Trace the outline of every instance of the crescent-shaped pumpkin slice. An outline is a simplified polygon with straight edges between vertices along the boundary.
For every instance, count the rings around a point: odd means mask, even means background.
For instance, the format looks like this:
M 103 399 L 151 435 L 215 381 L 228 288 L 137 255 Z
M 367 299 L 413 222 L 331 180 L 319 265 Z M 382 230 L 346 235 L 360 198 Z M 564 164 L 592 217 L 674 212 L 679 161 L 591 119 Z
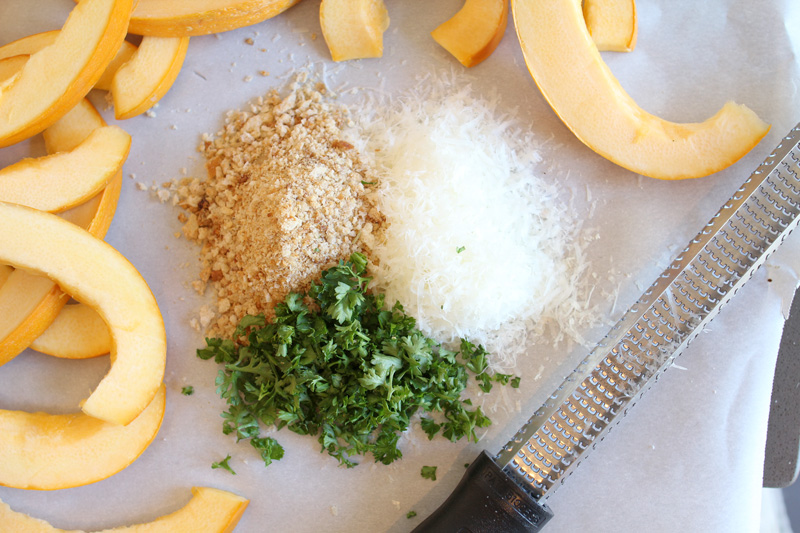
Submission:
M 232 533 L 250 501 L 228 491 L 205 487 L 192 487 L 192 499 L 179 510 L 148 523 L 120 527 L 104 530 L 96 533 L 174 533 L 178 532 L 195 533 Z M 18 533 L 80 533 L 56 528 L 47 522 L 12 510 L 8 505 L 0 501 L 0 521 Z
M 30 348 L 37 351 L 60 358 L 73 359 L 85 359 L 107 354 L 111 351 L 112 342 L 108 327 L 96 311 L 85 304 L 76 303 L 65 305 L 50 326 L 36 339 L 31 343 Z
M 69 298 L 53 281 L 27 272 L 11 270 L 0 287 L 0 365 L 7 362 L 23 350 L 50 325 Z M 106 125 L 102 118 L 89 101 L 85 99 L 43 133 L 48 153 L 53 153 L 73 150 L 96 129 Z M 83 204 L 61 213 L 61 217 L 85 229 L 100 239 L 104 236 L 113 218 L 122 186 L 122 173 L 120 170 L 102 192 Z
M 73 10 L 53 43 L 32 54 L 20 73 L 0 87 L 0 147 L 8 146 L 41 132 L 69 111 L 89 92 L 118 51 L 126 33 L 133 0 L 82 0 Z
M 299 2 L 299 0 L 140 0 L 130 18 L 129 32 L 136 35 L 167 37 L 179 37 L 205 35 L 227 31 L 255 24 L 278 15 Z
M 452 17 L 436 28 L 431 34 L 434 40 L 454 56 L 465 67 L 475 66 L 490 56 L 499 44 L 506 30 L 508 13 L 508 0 L 466 0 L 464 6 Z
M 81 406 L 84 413 L 107 422 L 125 425 L 135 419 L 151 401 L 163 379 L 166 355 L 166 338 L 163 320 L 156 301 L 147 284 L 130 262 L 111 246 L 82 229 L 54 215 L 22 206 L 0 202 L 0 233 L 5 236 L 0 247 L 0 262 L 50 279 L 77 300 L 93 307 L 108 325 L 113 341 L 110 370 Z
M 0 170 L 0 201 L 15 203 L 54 213 L 64 211 L 85 202 L 100 192 L 121 169 L 129 153 L 131 142 L 131 136 L 117 126 L 105 126 L 95 130 L 78 146 L 68 152 L 61 152 L 37 158 L 26 158 Z
M 125 426 L 106 422 L 82 413 L 59 415 L 18 411 L 0 410 L 0 485 L 23 489 L 52 490 L 81 486 L 105 479 L 121 471 L 137 459 L 155 438 L 161 424 L 165 410 L 165 387 L 161 385 L 147 407 L 132 422 Z
M 639 174 L 661 179 L 679 179 L 700 177 L 722 170 L 735 162 L 752 149 L 769 130 L 769 126 L 746 106 L 728 102 L 712 117 L 701 123 L 680 123 L 668 122 L 641 109 L 621 86 L 601 57 L 587 30 L 581 7 L 581 0 L 513 0 L 512 9 L 516 29 L 528 69 L 547 101 L 559 117 L 582 142 L 600 155 L 621 166 Z
M 145 36 L 130 60 L 121 66 L 112 78 L 110 88 L 115 110 L 115 117 L 119 120 L 131 118 L 147 111 L 165 95 L 174 83 L 181 69 L 188 49 L 189 37 L 159 37 Z

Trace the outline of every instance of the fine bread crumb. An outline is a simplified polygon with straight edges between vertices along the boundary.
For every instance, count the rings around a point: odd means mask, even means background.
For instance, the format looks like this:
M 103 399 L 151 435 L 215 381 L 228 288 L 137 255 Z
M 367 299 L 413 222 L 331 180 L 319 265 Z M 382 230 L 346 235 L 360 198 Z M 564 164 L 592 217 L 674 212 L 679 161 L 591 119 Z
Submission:
M 225 127 L 213 137 L 204 134 L 201 149 L 205 157 L 208 175 L 205 180 L 183 178 L 169 186 L 174 202 L 185 211 L 179 215 L 184 236 L 200 244 L 201 274 L 191 285 L 202 294 L 210 284 L 216 296 L 216 313 L 206 307 L 192 326 L 212 336 L 230 336 L 244 315 L 264 313 L 269 320 L 273 315 L 273 306 L 282 301 L 289 292 L 305 292 L 321 273 L 355 251 L 369 253 L 367 243 L 374 243 L 380 235 L 384 219 L 370 196 L 370 185 L 378 181 L 376 171 L 344 137 L 342 129 L 348 122 L 347 110 L 324 101 L 320 85 L 313 87 L 303 78 L 291 85 L 288 95 L 273 91 L 251 103 L 247 111 L 228 112 Z

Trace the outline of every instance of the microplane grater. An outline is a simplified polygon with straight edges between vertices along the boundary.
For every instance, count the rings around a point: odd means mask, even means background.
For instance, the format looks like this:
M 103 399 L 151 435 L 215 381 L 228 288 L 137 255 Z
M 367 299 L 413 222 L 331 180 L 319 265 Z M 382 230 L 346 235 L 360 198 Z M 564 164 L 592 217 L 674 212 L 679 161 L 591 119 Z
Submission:
M 502 449 L 492 458 L 485 451 L 473 462 L 447 501 L 413 531 L 443 533 L 536 532 L 553 516 L 545 501 L 633 404 L 726 303 L 800 222 L 800 123 L 783 140 L 631 308 Z

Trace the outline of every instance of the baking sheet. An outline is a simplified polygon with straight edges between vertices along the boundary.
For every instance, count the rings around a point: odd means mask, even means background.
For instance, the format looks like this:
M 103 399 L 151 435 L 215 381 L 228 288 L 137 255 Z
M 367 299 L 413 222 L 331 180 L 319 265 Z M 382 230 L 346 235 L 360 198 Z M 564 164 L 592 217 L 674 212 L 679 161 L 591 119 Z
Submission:
M 111 478 L 85 487 L 48 492 L 0 488 L 0 498 L 14 508 L 68 529 L 98 529 L 152 520 L 187 503 L 191 485 L 228 489 L 252 500 L 236 531 L 409 531 L 445 499 L 460 478 L 464 467 L 482 449 L 497 451 L 587 351 L 585 347 L 535 344 L 518 368 L 523 384 L 497 405 L 519 403 L 519 410 L 492 412 L 493 424 L 479 443 L 428 442 L 417 426 L 402 441 L 404 459 L 388 466 L 367 462 L 347 470 L 319 451 L 317 441 L 284 431 L 274 434 L 287 450 L 286 457 L 265 470 L 253 448 L 221 434 L 222 401 L 213 393 L 216 366 L 193 356 L 203 339 L 188 323 L 204 301 L 188 287 L 197 272 L 195 246 L 173 236 L 180 229 L 176 211 L 137 188 L 185 176 L 203 176 L 203 161 L 196 149 L 201 133 L 218 131 L 227 111 L 286 83 L 294 71 L 310 69 L 338 91 L 341 101 L 357 106 L 363 88 L 396 94 L 412 87 L 427 75 L 462 69 L 428 34 L 462 5 L 458 0 L 387 2 L 391 19 L 383 58 L 336 64 L 331 62 L 319 28 L 317 0 L 305 0 L 284 14 L 258 25 L 218 35 L 192 38 L 187 59 L 175 85 L 152 114 L 118 123 L 134 137 L 119 206 L 107 238 L 141 271 L 159 302 L 168 332 L 167 411 L 156 440 L 134 464 Z M 698 180 L 663 182 L 637 176 L 604 160 L 576 140 L 546 104 L 526 70 L 511 21 L 497 51 L 486 61 L 468 72 L 474 91 L 498 91 L 503 109 L 550 143 L 544 157 L 559 166 L 558 178 L 599 238 L 588 249 L 604 315 L 612 323 L 621 315 L 799 119 L 800 8 L 790 0 L 681 2 L 638 1 L 639 39 L 634 54 L 603 54 L 622 84 L 644 109 L 673 121 L 702 121 L 729 99 L 748 105 L 773 127 L 763 142 L 742 160 L 723 172 Z M 714 321 L 548 502 L 555 514 L 548 531 L 751 531 L 757 529 L 764 442 L 773 368 L 785 313 L 798 278 L 800 244 L 795 234 Z M 108 368 L 108 360 L 62 361 L 27 351 L 0 369 L 0 405 L 9 409 L 73 412 Z M 0 5 L 0 45 L 37 31 L 59 28 L 74 3 L 69 0 L 4 0 Z M 44 152 L 41 138 L 0 150 L 0 166 Z M 110 124 L 115 122 L 101 92 L 89 96 Z M 209 467 L 230 453 L 237 476 Z M 419 476 L 422 465 L 439 466 L 435 483 Z M 599 340 L 606 328 L 585 332 L 589 340 Z M 195 386 L 192 397 L 179 393 L 184 385 Z

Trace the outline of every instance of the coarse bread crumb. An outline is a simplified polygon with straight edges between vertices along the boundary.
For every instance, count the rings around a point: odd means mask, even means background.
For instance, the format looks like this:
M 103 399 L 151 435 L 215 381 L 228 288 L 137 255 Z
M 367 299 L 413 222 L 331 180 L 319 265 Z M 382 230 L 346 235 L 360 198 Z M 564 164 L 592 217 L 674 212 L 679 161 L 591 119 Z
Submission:
M 216 295 L 216 312 L 212 319 L 208 308 L 193 325 L 214 336 L 230 336 L 243 315 L 263 313 L 270 319 L 273 315 L 272 308 L 290 292 L 307 290 L 320 273 L 356 251 L 369 252 L 368 245 L 380 236 L 384 218 L 370 198 L 370 185 L 378 181 L 375 170 L 344 137 L 342 129 L 348 122 L 346 109 L 323 101 L 324 86 L 312 86 L 302 77 L 291 85 L 288 95 L 282 97 L 276 90 L 252 103 L 248 111 L 230 111 L 224 129 L 213 137 L 204 134 L 201 149 L 206 158 L 208 175 L 205 180 L 185 178 L 173 183 L 170 188 L 178 205 L 186 211 L 180 214 L 184 236 L 201 244 L 201 275 L 191 286 L 202 294 L 210 283 Z

